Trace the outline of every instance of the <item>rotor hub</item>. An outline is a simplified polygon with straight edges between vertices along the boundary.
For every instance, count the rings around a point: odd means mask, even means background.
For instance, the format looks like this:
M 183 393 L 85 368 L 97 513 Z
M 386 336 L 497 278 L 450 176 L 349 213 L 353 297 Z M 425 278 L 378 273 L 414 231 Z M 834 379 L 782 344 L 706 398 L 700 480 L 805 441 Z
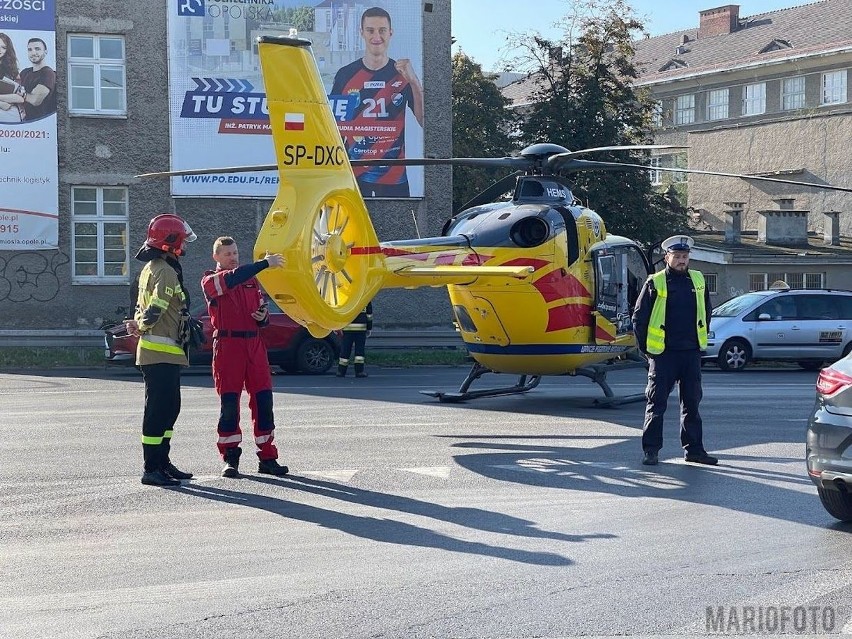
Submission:
M 350 254 L 350 249 L 347 245 L 342 236 L 336 233 L 332 233 L 326 239 L 324 260 L 328 270 L 334 273 L 342 271 Z

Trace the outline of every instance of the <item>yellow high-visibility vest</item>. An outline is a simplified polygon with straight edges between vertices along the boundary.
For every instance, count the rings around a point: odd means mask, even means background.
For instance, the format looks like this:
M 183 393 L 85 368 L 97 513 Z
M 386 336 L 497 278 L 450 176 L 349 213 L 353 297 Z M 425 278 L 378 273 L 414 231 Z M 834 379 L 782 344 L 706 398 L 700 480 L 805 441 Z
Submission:
M 664 326 L 667 296 L 667 286 L 665 269 L 654 274 L 650 277 L 657 294 L 651 313 L 648 327 L 646 345 L 647 352 L 654 355 L 661 354 L 665 347 L 665 330 Z M 705 350 L 707 346 L 707 335 L 705 295 L 705 282 L 703 274 L 699 271 L 688 270 L 696 294 L 696 328 L 700 350 Z

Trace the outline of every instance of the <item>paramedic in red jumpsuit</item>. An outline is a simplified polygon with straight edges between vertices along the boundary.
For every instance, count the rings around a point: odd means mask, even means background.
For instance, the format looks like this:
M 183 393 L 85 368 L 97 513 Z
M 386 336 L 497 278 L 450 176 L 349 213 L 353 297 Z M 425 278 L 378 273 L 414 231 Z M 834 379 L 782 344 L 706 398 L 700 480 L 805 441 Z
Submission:
M 217 264 L 216 270 L 205 272 L 201 282 L 213 328 L 213 371 L 215 387 L 221 401 L 217 446 L 225 464 L 222 477 L 237 477 L 241 452 L 240 399 L 243 388 L 248 392 L 260 473 L 281 476 L 288 474 L 288 467 L 277 464 L 278 452 L 274 442 L 274 424 L 272 383 L 266 348 L 258 330 L 268 323 L 268 309 L 256 276 L 264 268 L 282 266 L 283 256 L 275 254 L 253 263 L 240 266 L 238 247 L 232 237 L 220 237 L 213 244 L 213 258 Z

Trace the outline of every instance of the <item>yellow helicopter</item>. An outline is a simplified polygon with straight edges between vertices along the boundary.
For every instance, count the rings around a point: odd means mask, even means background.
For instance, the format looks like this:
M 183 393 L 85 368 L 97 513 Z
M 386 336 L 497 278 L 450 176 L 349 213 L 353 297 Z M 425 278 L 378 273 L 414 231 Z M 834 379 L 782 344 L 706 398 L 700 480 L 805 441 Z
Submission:
M 648 169 L 643 165 L 581 160 L 577 157 L 600 151 L 671 148 L 661 145 L 598 148 L 572 152 L 555 144 L 537 144 L 524 149 L 518 157 L 375 160 L 349 160 L 308 41 L 296 37 L 260 36 L 258 44 L 276 156 L 276 165 L 181 171 L 148 175 L 175 175 L 233 171 L 280 170 L 279 191 L 261 229 L 253 251 L 257 260 L 267 252 L 284 255 L 284 268 L 263 270 L 258 276 L 265 290 L 287 314 L 320 337 L 349 323 L 382 288 L 446 285 L 459 332 L 475 364 L 457 392 L 422 392 L 448 402 L 525 392 L 537 387 L 543 375 L 579 375 L 589 377 L 603 389 L 606 404 L 640 398 L 616 398 L 606 380 L 606 371 L 645 364 L 636 349 L 630 314 L 641 287 L 652 268 L 640 245 L 628 238 L 608 234 L 599 214 L 576 203 L 564 175 L 581 170 L 627 168 Z M 352 170 L 352 165 L 430 165 L 459 163 L 514 168 L 515 173 L 479 195 L 463 211 L 446 222 L 440 237 L 388 242 L 378 240 Z M 472 383 L 488 372 L 518 375 L 515 385 L 471 391 Z M 776 178 L 676 169 L 682 171 L 806 185 L 815 185 Z M 492 198 L 507 191 L 514 182 L 512 201 L 492 202 Z

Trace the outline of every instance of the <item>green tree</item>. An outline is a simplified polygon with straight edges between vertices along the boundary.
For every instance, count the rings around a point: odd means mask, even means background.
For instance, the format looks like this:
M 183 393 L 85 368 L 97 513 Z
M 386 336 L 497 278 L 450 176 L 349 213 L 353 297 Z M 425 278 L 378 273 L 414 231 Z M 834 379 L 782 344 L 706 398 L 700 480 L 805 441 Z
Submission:
M 508 107 L 510 101 L 502 95 L 490 76 L 483 73 L 481 66 L 462 52 L 454 54 L 452 62 L 452 94 L 453 156 L 458 157 L 498 157 L 510 154 L 516 148 L 509 134 L 517 118 Z M 506 174 L 507 170 L 496 170 L 456 165 L 453 169 L 453 210 L 458 211 L 463 204 Z
M 634 86 L 640 74 L 633 61 L 635 39 L 643 33 L 644 27 L 624 0 L 587 0 L 573 3 L 573 11 L 561 20 L 564 31 L 562 38 L 554 41 L 535 35 L 521 37 L 519 43 L 524 53 L 522 58 L 537 80 L 530 107 L 520 127 L 522 140 L 527 144 L 544 141 L 553 142 L 574 150 L 605 146 L 653 144 L 652 129 L 653 102 L 647 92 Z M 647 242 L 655 241 L 685 228 L 686 218 L 680 204 L 655 192 L 650 182 L 649 172 L 635 169 L 624 171 L 586 171 L 570 175 L 573 194 L 582 202 L 602 214 L 609 231 Z M 600 152 L 582 159 L 616 162 L 647 163 L 644 152 Z

